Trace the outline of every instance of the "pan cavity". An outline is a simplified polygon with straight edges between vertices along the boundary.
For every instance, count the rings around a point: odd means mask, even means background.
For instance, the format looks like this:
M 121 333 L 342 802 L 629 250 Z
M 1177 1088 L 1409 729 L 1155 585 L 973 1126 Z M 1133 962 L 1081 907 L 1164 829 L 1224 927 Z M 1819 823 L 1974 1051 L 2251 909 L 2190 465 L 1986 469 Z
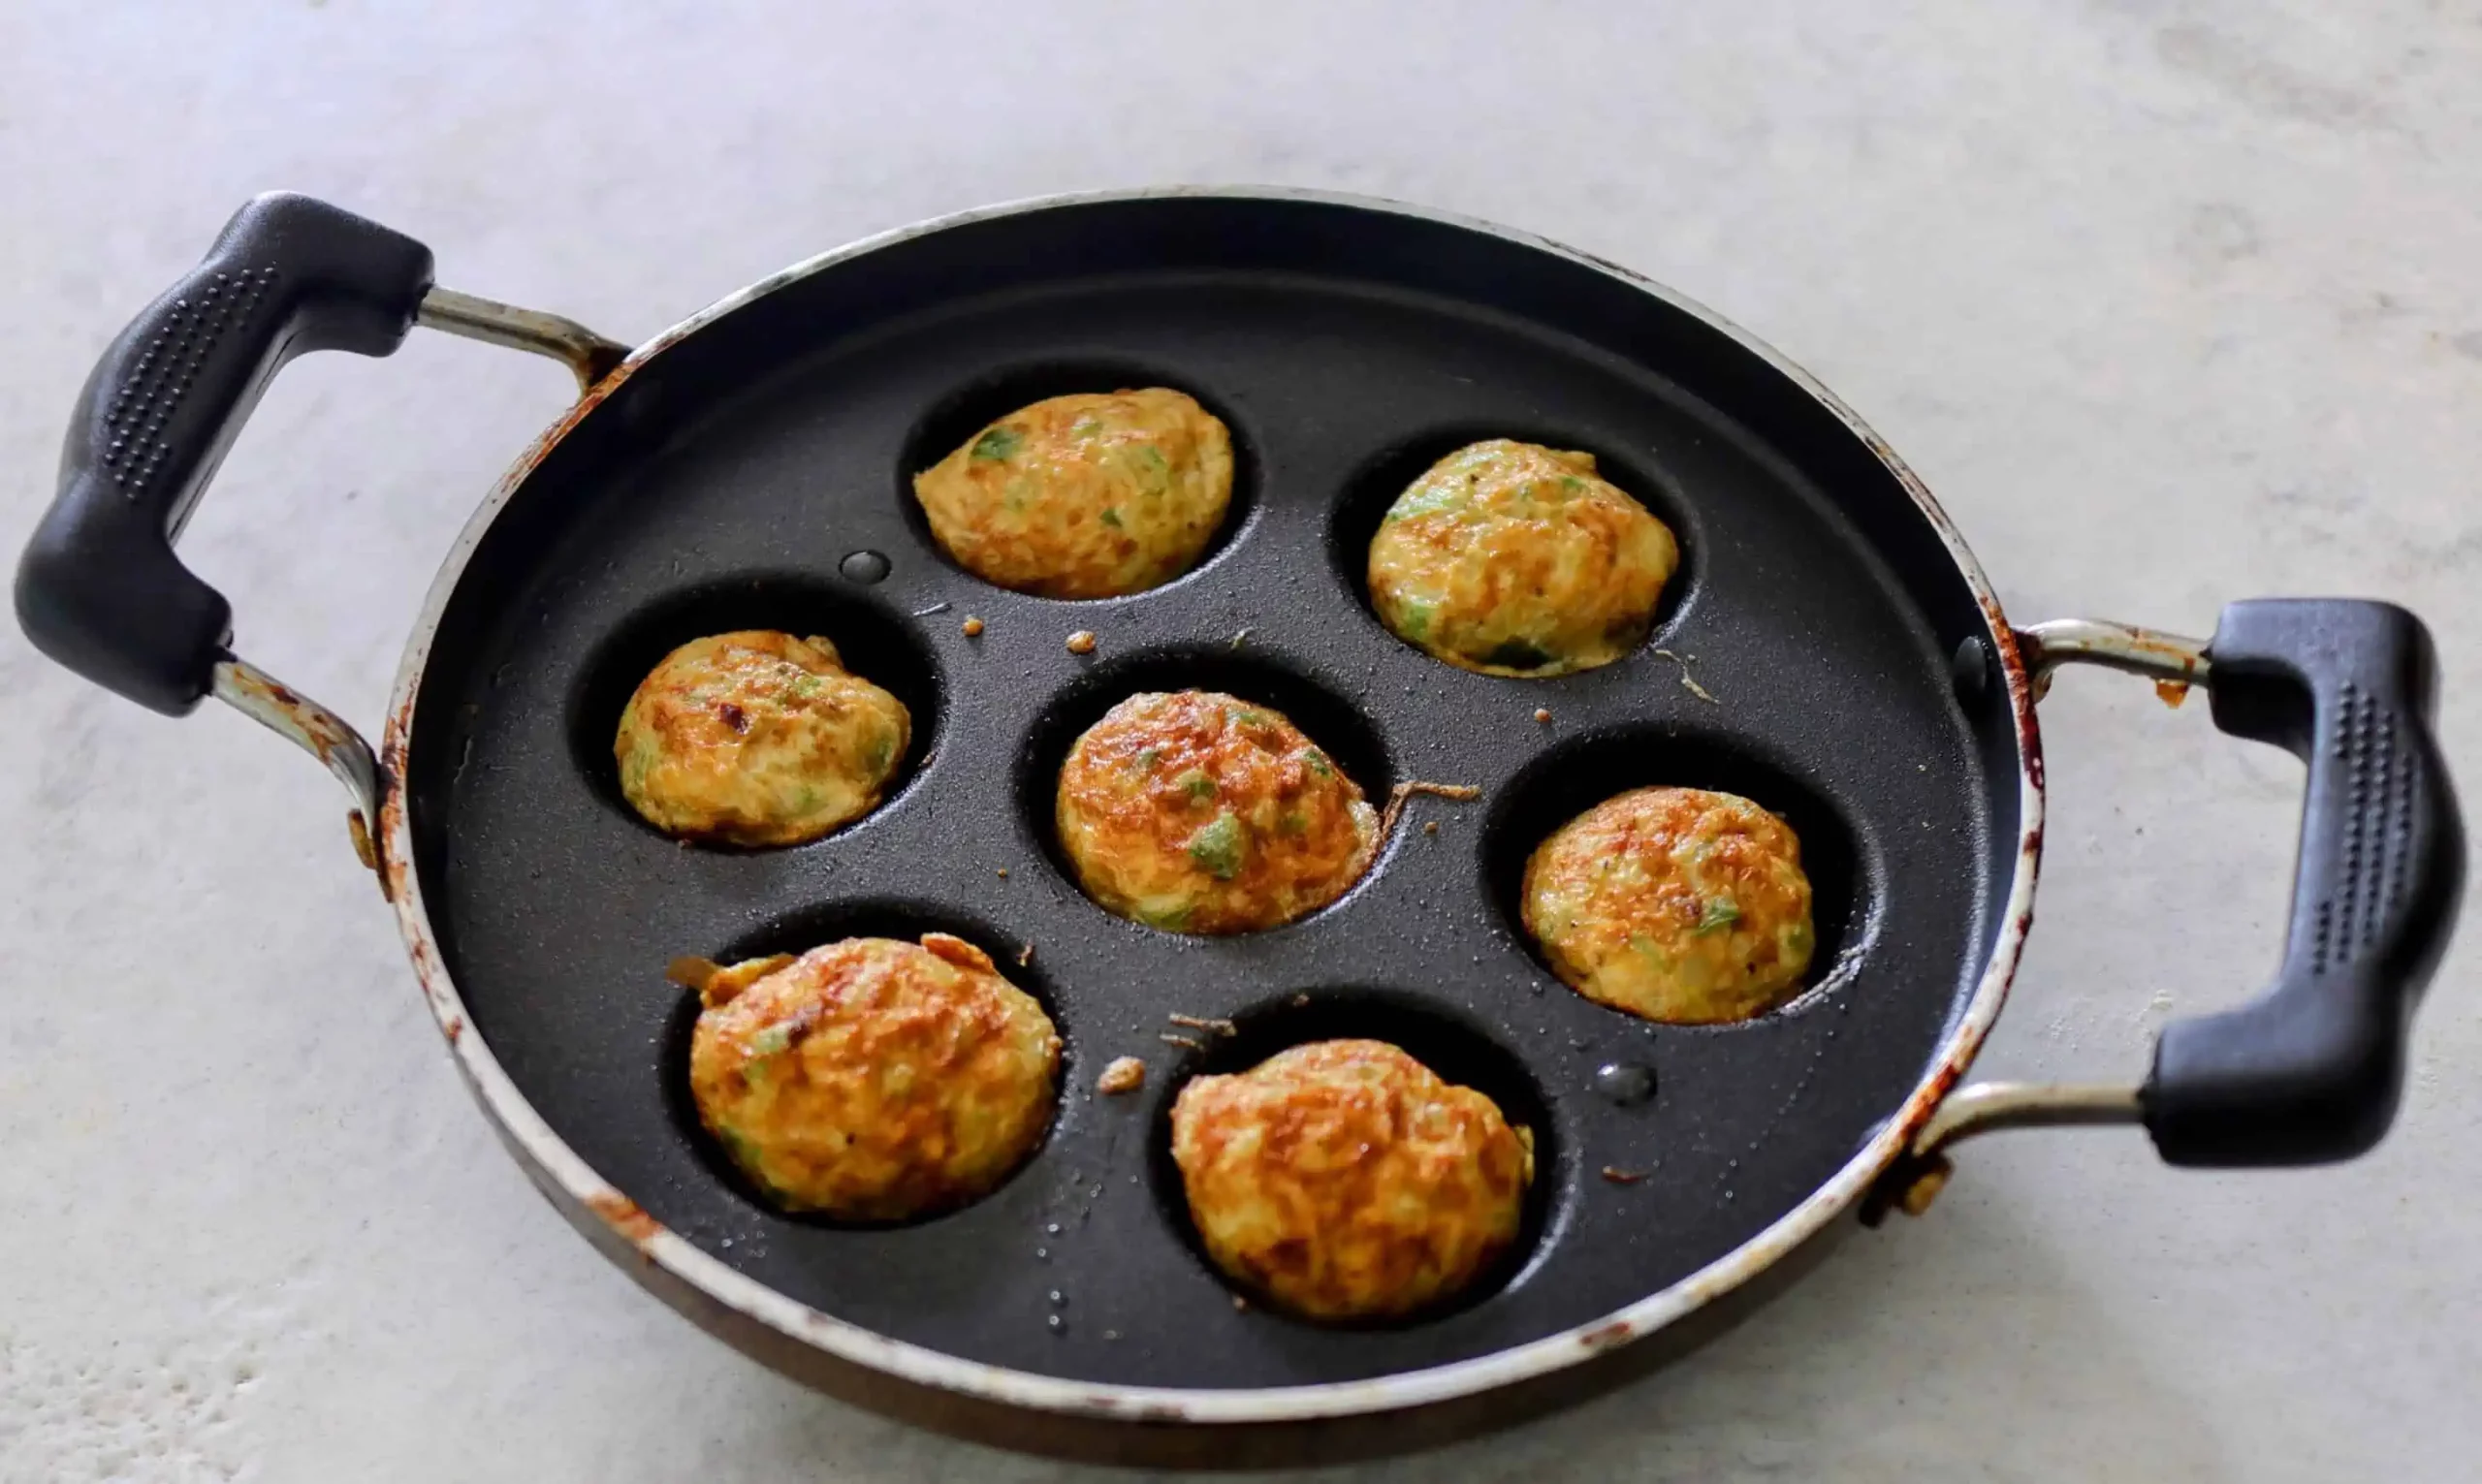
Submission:
M 916 422 L 904 442 L 895 475 L 895 496 L 909 534 L 940 562 L 980 582 L 985 579 L 962 566 L 938 541 L 912 486 L 915 476 L 935 466 L 998 420 L 1039 401 L 1065 395 L 1165 388 L 1185 394 L 1224 424 L 1230 436 L 1233 469 L 1229 500 L 1216 531 L 1187 569 L 1144 591 L 1098 599 L 1037 599 L 1041 601 L 1127 601 L 1193 579 L 1234 546 L 1256 521 L 1261 502 L 1259 465 L 1254 434 L 1228 404 L 1186 377 L 1162 367 L 1125 358 L 1101 357 L 1029 362 L 998 368 L 940 396 Z
M 1227 643 L 1154 647 L 1097 667 L 1058 693 L 1029 727 L 1017 759 L 1014 791 L 1023 832 L 1072 885 L 1082 879 L 1057 826 L 1061 776 L 1073 744 L 1119 704 L 1142 693 L 1221 692 L 1242 703 L 1243 716 L 1254 707 L 1280 713 L 1313 744 L 1311 767 L 1337 772 L 1357 786 L 1373 811 L 1384 809 L 1397 774 L 1378 730 L 1358 707 L 1321 679 L 1267 650 L 1236 651 Z M 1176 772 L 1152 782 L 1185 785 L 1196 800 L 1198 831 L 1188 837 L 1187 860 L 1218 877 L 1257 847 L 1257 835 L 1233 808 L 1247 812 L 1247 801 L 1224 800 L 1203 771 Z M 1385 852 L 1383 843 L 1362 875 L 1327 901 L 1291 920 L 1304 921 L 1346 901 L 1376 872 Z M 1130 761 L 1132 768 L 1161 767 L 1143 751 Z M 1130 787 L 1153 786 L 1133 774 Z M 1168 919 L 1150 926 L 1179 931 Z M 1279 818 L 1279 832 L 1292 822 Z
M 1199 1050 L 1184 1053 L 1152 1094 L 1147 1157 L 1149 1184 L 1161 1217 L 1200 1264 L 1238 1296 L 1255 1304 L 1264 1297 L 1218 1267 L 1201 1238 L 1174 1154 L 1171 1113 L 1183 1089 L 1198 1077 L 1244 1073 L 1290 1048 L 1333 1040 L 1373 1040 L 1395 1046 L 1449 1085 L 1471 1089 L 1491 1099 L 1511 1127 L 1524 1130 L 1532 1146 L 1533 1176 L 1525 1190 L 1516 1239 L 1469 1282 L 1412 1313 L 1377 1320 L 1310 1320 L 1270 1308 L 1288 1322 L 1342 1329 L 1396 1329 L 1432 1323 L 1482 1305 L 1520 1284 L 1538 1267 L 1556 1240 L 1575 1191 L 1566 1137 L 1530 1069 L 1480 1022 L 1400 990 L 1344 987 L 1277 995 L 1240 1011 L 1226 1026 L 1199 1032 Z
M 788 913 L 713 948 L 712 961 L 721 965 L 781 954 L 794 956 L 848 938 L 880 937 L 913 944 L 929 933 L 945 933 L 962 939 L 988 954 L 1000 975 L 1036 1000 L 1060 1036 L 1061 1048 L 1045 1127 L 1006 1175 L 970 1198 L 893 1222 L 846 1219 L 816 1213 L 787 1211 L 744 1172 L 702 1121 L 689 1077 L 692 1044 L 701 1010 L 700 996 L 684 988 L 665 1026 L 660 1068 L 664 1107 L 678 1136 L 688 1146 L 708 1176 L 746 1204 L 776 1219 L 827 1229 L 882 1229 L 914 1226 L 956 1214 L 992 1197 L 1040 1160 L 1074 1102 L 1063 1102 L 1059 1091 L 1079 1075 L 1077 1051 L 1055 986 L 1036 964 L 1018 962 L 1022 935 L 1003 932 L 988 920 L 933 903 L 895 898 L 869 898 L 833 901 Z
M 642 681 L 672 650 L 693 640 L 744 630 L 774 630 L 799 638 L 823 637 L 834 645 L 844 669 L 891 693 L 910 713 L 909 741 L 874 809 L 827 834 L 827 839 L 866 823 L 907 792 L 938 746 L 945 710 L 943 679 L 935 650 L 908 618 L 855 586 L 801 573 L 766 572 L 736 576 L 665 594 L 637 609 L 590 652 L 568 698 L 567 736 L 574 762 L 598 799 L 642 830 L 660 835 L 630 804 L 621 789 L 615 742 L 622 710 Z M 699 841 L 700 847 L 737 853 L 742 847 Z
M 1672 1027 L 1686 1031 L 1728 1031 L 1805 1012 L 1849 980 L 1872 935 L 1880 871 L 1844 801 L 1822 794 L 1746 738 L 1634 723 L 1590 733 L 1551 747 L 1530 763 L 1497 797 L 1484 824 L 1481 856 L 1484 892 L 1511 937 L 1524 946 L 1543 974 L 1556 978 L 1522 915 L 1522 882 L 1530 857 L 1553 833 L 1594 806 L 1617 795 L 1646 787 L 1685 787 L 1739 795 L 1781 818 L 1799 839 L 1801 868 L 1810 884 L 1814 944 L 1808 973 L 1781 1004 L 1746 1021 Z
M 1678 562 L 1663 587 L 1647 637 L 1639 647 L 1663 644 L 1698 590 L 1703 539 L 1691 508 L 1670 478 L 1636 453 L 1614 453 L 1607 443 L 1531 424 L 1457 424 L 1404 439 L 1366 459 L 1347 480 L 1329 514 L 1327 550 L 1337 577 L 1375 624 L 1394 638 L 1373 605 L 1369 582 L 1370 548 L 1391 507 L 1434 463 L 1462 448 L 1485 440 L 1508 439 L 1558 451 L 1582 451 L 1595 456 L 1599 476 L 1632 497 L 1671 530 L 1677 547 Z M 1537 656 L 1514 652 L 1493 659 L 1517 668 L 1541 661 Z

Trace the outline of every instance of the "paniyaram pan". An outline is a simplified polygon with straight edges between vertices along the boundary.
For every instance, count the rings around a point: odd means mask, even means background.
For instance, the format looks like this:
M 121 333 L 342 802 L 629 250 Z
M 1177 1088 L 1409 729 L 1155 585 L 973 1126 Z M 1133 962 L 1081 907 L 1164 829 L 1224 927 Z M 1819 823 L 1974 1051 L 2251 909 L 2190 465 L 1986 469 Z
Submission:
M 805 1380 L 935 1425 L 1025 1449 L 1227 1464 L 1411 1447 L 1577 1395 L 1701 1332 L 1856 1214 L 1927 1201 L 1955 1138 L 2013 1122 L 2141 1122 L 2175 1164 L 2300 1165 L 2366 1150 L 2393 1116 L 2410 1011 L 2449 933 L 2464 865 L 2460 824 L 2432 731 L 2434 652 L 2417 619 L 2374 602 L 2260 601 L 2228 608 L 2211 644 L 2088 621 L 2012 628 L 1962 542 L 1908 469 L 1828 392 L 1715 315 L 1611 267 L 1522 236 L 1378 203 L 1287 194 L 1176 191 L 1056 201 L 964 215 L 817 258 L 739 292 L 632 352 L 563 321 L 436 289 L 421 244 L 306 198 L 263 196 L 106 352 L 76 411 L 58 495 L 20 567 L 17 612 L 40 647 L 99 683 L 172 714 L 213 693 L 316 751 L 352 791 L 354 842 L 394 906 L 426 995 L 483 1107 L 552 1201 L 644 1284 L 731 1343 Z M 1998 1014 L 2031 915 L 2044 793 L 2034 704 L 2050 667 L 2072 660 L 2208 688 L 2221 729 L 2288 747 L 2310 765 L 2298 881 L 2281 975 L 2253 1004 L 2166 1027 L 2143 1087 L 1955 1087 Z M 663 982 L 665 963 L 939 928 L 982 943 L 1046 1001 L 1067 1043 L 1057 1124 L 1030 1164 L 988 1200 L 911 1227 L 849 1229 L 777 1216 L 732 1180 L 684 1109 L 685 998 Z M 446 562 L 407 647 L 378 757 L 339 719 L 238 658 L 225 601 L 180 565 L 171 544 L 265 381 L 300 350 L 387 354 L 417 324 L 562 357 L 587 390 L 484 503 Z M 1185 1077 L 1337 1031 L 1384 1035 L 1534 1126 L 1543 1168 L 1518 1261 L 1461 1308 L 1392 1328 L 1319 1328 L 1237 1305 L 1194 1251 L 1165 1156 L 1165 1109 Z M 1075 732 L 1132 690 L 1192 683 L 1256 697 L 1289 712 L 1375 796 L 1409 778 L 1480 787 L 1476 804 L 1421 798 L 1366 880 L 1336 905 L 1283 930 L 1221 941 L 1171 936 L 1107 916 L 1063 876 L 1046 823 L 1052 773 Z M 1786 1009 L 1738 1027 L 1652 1027 L 1560 989 L 1512 925 L 1513 877 L 1531 845 L 1588 802 L 1654 781 L 1732 788 L 1789 816 L 1818 883 L 1821 982 Z M 1653 640 L 1623 663 L 1551 681 L 1451 671 L 1392 639 L 1371 616 L 1354 574 L 1387 498 L 1442 451 L 1495 434 L 1587 450 L 1679 532 L 1686 560 Z M 993 415 L 1046 395 L 1137 385 L 1180 387 L 1225 417 L 1240 451 L 1234 513 L 1196 571 L 1139 597 L 1070 604 L 991 589 L 943 560 L 918 521 L 906 481 Z M 680 848 L 618 802 L 608 742 L 621 699 L 654 657 L 693 635 L 754 625 L 824 633 L 914 710 L 917 740 L 898 795 L 858 826 L 775 853 Z M 1631 1106 L 1597 1095 L 1599 1066 L 1649 1067 L 1657 1094 Z M 1097 1097 L 1096 1071 L 1124 1053 L 1152 1064 L 1142 1096 Z M 1238 1034 L 1167 1044 L 1173 1015 L 1235 1022 Z

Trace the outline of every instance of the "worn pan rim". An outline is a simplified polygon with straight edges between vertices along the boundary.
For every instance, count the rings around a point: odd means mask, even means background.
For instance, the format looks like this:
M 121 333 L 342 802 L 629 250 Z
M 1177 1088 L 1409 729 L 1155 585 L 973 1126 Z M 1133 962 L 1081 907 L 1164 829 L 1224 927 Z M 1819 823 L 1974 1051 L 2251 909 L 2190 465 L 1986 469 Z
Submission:
M 993 1403 L 1071 1417 L 1223 1427 L 1315 1422 L 1433 1405 L 1547 1376 L 1666 1329 L 1746 1283 L 1848 1214 L 1934 1112 L 1975 1058 L 2003 1006 L 2029 928 L 2043 831 L 2044 788 L 2039 734 L 2028 673 L 1994 591 L 1959 533 L 1919 478 L 1851 408 L 1791 360 L 1708 307 L 1614 264 L 1528 233 L 1380 198 L 1280 187 L 1187 186 L 1044 196 L 936 217 L 816 255 L 733 292 L 648 340 L 554 422 L 513 463 L 465 524 L 438 570 L 407 641 L 393 687 L 381 752 L 387 786 L 378 842 L 383 877 L 423 993 L 472 1092 L 535 1183 L 574 1220 L 590 1214 L 638 1257 L 621 1265 L 652 1288 L 658 1269 L 684 1291 L 793 1342 L 904 1382 Z M 1457 228 L 1555 256 L 1648 295 L 1724 333 L 1834 416 L 1865 445 L 1916 504 L 1975 596 L 1999 663 L 2018 737 L 2020 802 L 2016 858 L 1997 937 L 1964 1007 L 1942 1039 L 1934 1061 L 1898 1111 L 1835 1174 L 1759 1235 L 1690 1276 L 1596 1319 L 1486 1356 L 1356 1381 L 1245 1389 L 1150 1387 L 1073 1380 L 952 1356 L 833 1317 L 745 1276 L 661 1225 L 591 1167 L 542 1120 L 473 1027 L 429 920 L 414 859 L 404 778 L 417 703 L 436 629 L 474 552 L 533 469 L 621 383 L 673 346 L 770 293 L 871 253 L 966 224 L 1061 208 L 1181 198 L 1320 204 Z

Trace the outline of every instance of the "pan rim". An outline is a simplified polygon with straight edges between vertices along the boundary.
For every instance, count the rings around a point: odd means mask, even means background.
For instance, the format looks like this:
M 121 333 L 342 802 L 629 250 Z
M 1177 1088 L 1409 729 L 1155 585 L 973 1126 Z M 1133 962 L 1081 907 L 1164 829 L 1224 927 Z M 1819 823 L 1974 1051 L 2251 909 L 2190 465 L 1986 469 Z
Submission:
M 1062 208 L 1170 199 L 1262 201 L 1335 206 L 1456 228 L 1566 260 L 1655 299 L 1728 336 L 1838 419 L 1872 454 L 1922 512 L 1977 601 L 2003 676 L 2018 739 L 2019 822 L 2015 863 L 1996 939 L 1969 996 L 1903 1106 L 1830 1178 L 1756 1237 L 1679 1281 L 1565 1332 L 1448 1365 L 1350 1381 L 1242 1389 L 1148 1387 L 1075 1380 L 957 1357 L 838 1319 L 747 1277 L 658 1223 L 583 1159 L 535 1111 L 474 1028 L 431 930 L 414 862 L 405 790 L 391 781 L 381 810 L 381 873 L 421 989 L 471 1090 L 527 1174 L 575 1224 L 607 1227 L 636 1261 L 609 1243 L 596 1244 L 667 1301 L 685 1292 L 794 1343 L 917 1387 L 1070 1418 L 1215 1427 L 1304 1423 L 1412 1409 L 1495 1391 L 1569 1369 L 1669 1327 L 1742 1286 L 1847 1216 L 1933 1113 L 1978 1054 L 2004 1003 L 2030 923 L 2043 832 L 2044 777 L 2031 685 L 2010 623 L 1971 551 L 1921 480 L 1853 410 L 1791 359 L 1696 300 L 1594 255 L 1493 223 L 1371 196 L 1283 187 L 1238 185 L 1158 187 L 1048 195 L 948 214 L 866 237 L 810 258 L 736 290 L 649 339 L 557 418 L 510 466 L 464 525 L 434 577 L 403 649 L 386 718 L 383 777 L 402 780 L 420 689 L 437 627 L 474 553 L 534 467 L 620 384 L 675 345 L 770 293 L 866 255 L 962 225 Z

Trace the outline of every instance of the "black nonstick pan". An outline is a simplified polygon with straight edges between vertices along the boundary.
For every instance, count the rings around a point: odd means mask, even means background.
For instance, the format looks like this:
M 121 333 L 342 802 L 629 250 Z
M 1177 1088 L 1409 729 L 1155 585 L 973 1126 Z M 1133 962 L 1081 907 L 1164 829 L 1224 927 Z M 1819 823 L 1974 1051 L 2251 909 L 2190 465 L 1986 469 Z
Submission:
M 630 353 L 569 323 L 436 289 L 422 245 L 303 197 L 263 196 L 105 355 L 75 414 L 58 497 L 23 558 L 16 605 L 37 644 L 100 683 L 175 715 L 212 692 L 317 751 L 353 792 L 353 838 L 396 909 L 422 986 L 484 1109 L 551 1200 L 650 1289 L 740 1348 L 827 1389 L 1003 1446 L 1225 1465 L 1415 1446 L 1581 1394 L 1702 1333 L 1852 1221 L 1928 1201 L 1956 1137 L 2015 1122 L 2143 1122 L 2164 1158 L 2186 1165 L 2306 1164 L 2359 1153 L 2392 1118 L 2410 1011 L 2449 933 L 2464 865 L 2459 818 L 2430 728 L 2434 659 L 2418 620 L 2375 602 L 2263 601 L 2230 607 L 2210 644 L 2085 621 L 2012 629 L 1960 539 L 1901 462 L 1821 387 L 1716 316 L 1612 268 L 1535 239 L 1374 202 L 1186 190 L 1062 201 L 971 214 L 833 253 L 753 285 Z M 2244 1009 L 2168 1026 L 2142 1087 L 1955 1087 L 1998 1013 L 2030 919 L 2044 795 L 2034 703 L 2052 665 L 2078 659 L 2209 690 L 2217 726 L 2304 755 L 2310 767 L 2294 913 L 2279 978 Z M 171 542 L 263 384 L 302 349 L 387 354 L 416 323 L 563 357 L 587 389 L 487 500 L 449 557 L 409 644 L 377 757 L 347 725 L 235 656 L 228 606 L 179 564 Z M 1032 1162 L 987 1200 L 907 1227 L 844 1228 L 774 1214 L 699 1134 L 684 1084 L 690 999 L 664 981 L 665 964 L 938 929 L 977 941 L 1046 1003 L 1067 1044 L 1057 1121 Z M 1340 1032 L 1391 1039 L 1536 1129 L 1543 1167 L 1520 1252 L 1460 1306 L 1393 1327 L 1321 1328 L 1240 1304 L 1194 1250 L 1167 1158 L 1165 1110 L 1185 1078 Z M 1207 941 L 1112 918 L 1063 873 L 1048 825 L 1053 773 L 1076 733 L 1135 689 L 1224 688 L 1286 710 L 1376 798 L 1410 780 L 1479 788 L 1472 802 L 1416 794 L 1371 874 L 1335 905 L 1281 931 Z M 1799 833 L 1819 898 L 1816 984 L 1783 1010 L 1736 1027 L 1655 1027 L 1570 994 L 1530 951 L 1512 908 L 1522 860 L 1556 824 L 1621 788 L 1662 781 L 1732 789 L 1783 813 Z M 1382 510 L 1429 460 L 1468 440 L 1504 435 L 1587 451 L 1678 532 L 1686 559 L 1652 639 L 1625 662 L 1552 681 L 1456 672 L 1397 642 L 1371 616 L 1357 574 Z M 1064 603 L 992 589 L 943 560 L 912 507 L 907 480 L 997 415 L 1046 395 L 1150 385 L 1187 390 L 1232 426 L 1240 468 L 1234 510 L 1208 558 L 1176 584 L 1129 599 Z M 916 739 L 892 803 L 826 840 L 767 852 L 685 848 L 642 825 L 620 800 L 609 746 L 622 699 L 657 657 L 689 637 L 746 626 L 823 633 L 913 710 Z M 1142 1093 L 1098 1096 L 1097 1072 L 1124 1054 L 1149 1063 Z

